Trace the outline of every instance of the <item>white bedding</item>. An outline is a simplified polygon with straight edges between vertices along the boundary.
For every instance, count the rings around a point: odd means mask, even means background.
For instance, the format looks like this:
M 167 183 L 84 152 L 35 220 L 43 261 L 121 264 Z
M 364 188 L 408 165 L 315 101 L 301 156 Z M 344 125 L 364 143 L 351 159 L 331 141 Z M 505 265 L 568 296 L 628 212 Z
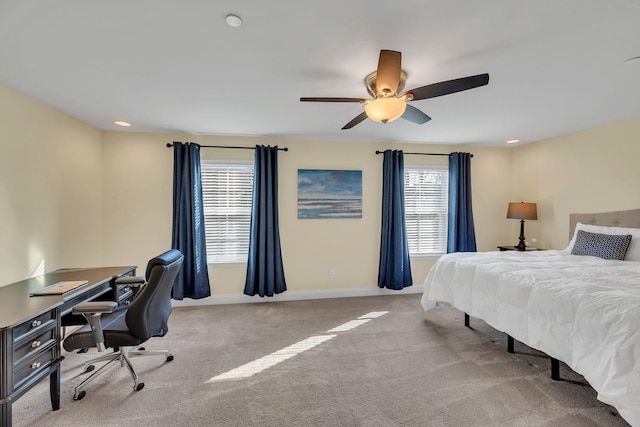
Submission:
M 640 261 L 612 261 L 593 257 L 572 255 L 564 251 L 549 251 L 527 252 L 505 251 L 478 253 L 456 253 L 442 256 L 431 270 L 425 281 L 422 303 L 424 310 L 434 308 L 437 302 L 446 302 L 474 317 L 482 319 L 495 328 L 508 334 L 517 340 L 564 362 L 586 379 L 598 393 L 598 399 L 617 408 L 621 415 L 632 425 L 640 426 Z

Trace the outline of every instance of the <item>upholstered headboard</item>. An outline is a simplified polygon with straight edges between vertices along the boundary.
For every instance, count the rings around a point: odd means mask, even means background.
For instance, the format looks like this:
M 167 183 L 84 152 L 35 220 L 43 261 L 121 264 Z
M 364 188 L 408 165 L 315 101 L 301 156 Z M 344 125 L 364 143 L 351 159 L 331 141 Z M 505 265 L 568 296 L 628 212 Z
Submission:
M 635 210 L 618 211 L 599 213 L 577 214 L 570 214 L 569 238 L 572 238 L 577 223 L 607 226 L 614 226 L 625 227 L 640 228 L 640 209 L 633 209 Z

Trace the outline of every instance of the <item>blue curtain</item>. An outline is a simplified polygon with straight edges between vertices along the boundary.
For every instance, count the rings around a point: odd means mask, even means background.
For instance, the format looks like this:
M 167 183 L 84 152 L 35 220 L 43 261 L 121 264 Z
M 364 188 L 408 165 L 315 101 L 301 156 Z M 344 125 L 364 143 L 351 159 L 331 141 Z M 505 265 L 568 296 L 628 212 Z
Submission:
M 474 252 L 477 250 L 476 245 L 472 207 L 471 186 L 471 153 L 454 152 L 450 154 L 449 161 L 448 229 L 447 248 L 447 253 L 458 252 Z
M 173 299 L 181 300 L 185 298 L 197 299 L 210 296 L 210 287 L 207 264 L 205 231 L 202 192 L 200 154 L 200 145 L 193 143 L 186 143 L 174 142 L 173 212 L 172 239 L 172 247 L 181 251 L 184 256 L 183 265 L 174 283 L 172 293 Z
M 251 217 L 249 251 L 244 294 L 251 295 L 269 296 L 286 291 L 286 287 L 281 252 L 278 216 L 278 168 L 277 161 L 278 151 L 277 147 L 255 146 L 254 180 Z
M 399 290 L 412 285 L 411 271 L 406 228 L 404 197 L 404 163 L 403 152 L 398 150 L 388 150 L 384 151 L 383 172 L 382 219 L 380 258 L 378 281 L 378 287 Z

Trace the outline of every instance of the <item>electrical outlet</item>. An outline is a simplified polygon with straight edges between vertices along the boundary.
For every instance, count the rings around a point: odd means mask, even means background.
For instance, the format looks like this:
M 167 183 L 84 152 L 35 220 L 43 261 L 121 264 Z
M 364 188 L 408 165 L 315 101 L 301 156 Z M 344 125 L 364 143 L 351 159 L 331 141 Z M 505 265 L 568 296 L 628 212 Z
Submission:
M 334 269 L 330 269 L 329 273 L 329 277 L 332 278 L 336 278 L 336 270 Z

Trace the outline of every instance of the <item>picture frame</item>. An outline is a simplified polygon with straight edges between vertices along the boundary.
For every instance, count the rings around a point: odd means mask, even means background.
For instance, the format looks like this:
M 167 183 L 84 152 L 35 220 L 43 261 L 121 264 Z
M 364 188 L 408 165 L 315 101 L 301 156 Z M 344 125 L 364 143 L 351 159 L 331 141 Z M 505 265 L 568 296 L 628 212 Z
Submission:
M 335 219 L 362 218 L 362 170 L 334 170 L 298 169 L 298 219 Z

